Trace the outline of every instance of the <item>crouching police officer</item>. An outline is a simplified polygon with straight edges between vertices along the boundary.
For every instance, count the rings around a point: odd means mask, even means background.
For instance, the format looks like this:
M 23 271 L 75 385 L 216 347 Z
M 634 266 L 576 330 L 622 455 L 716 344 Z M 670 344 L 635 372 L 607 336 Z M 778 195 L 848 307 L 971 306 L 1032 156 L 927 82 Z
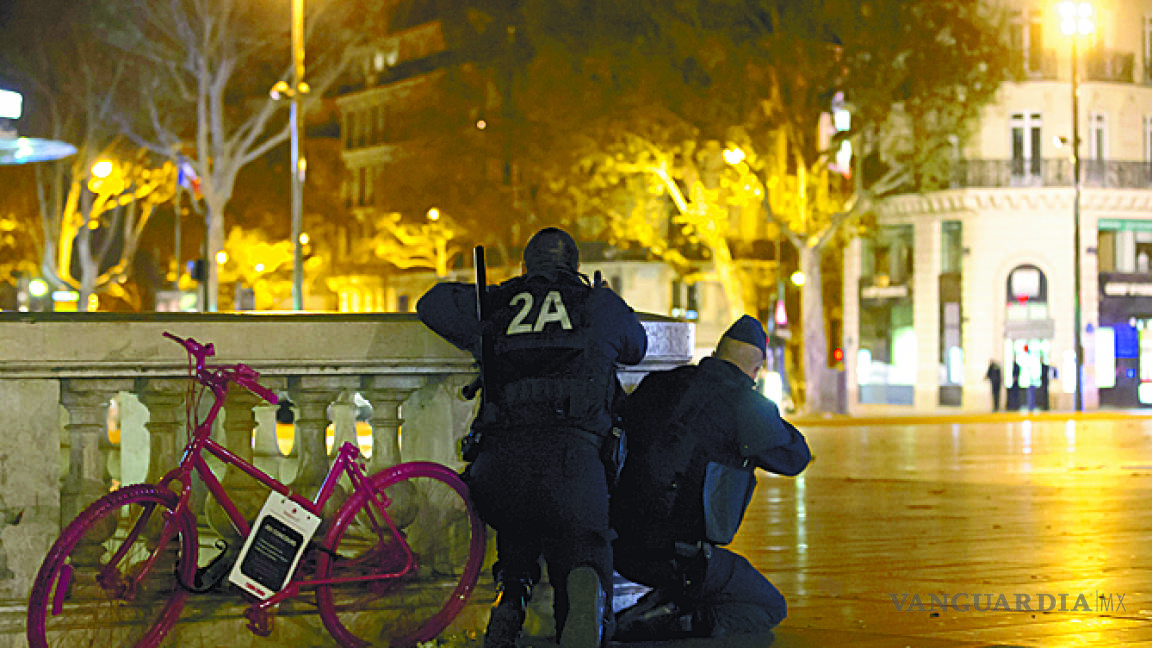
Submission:
M 682 638 L 767 633 L 784 619 L 787 605 L 779 591 L 744 558 L 716 545 L 731 542 L 755 485 L 753 466 L 784 475 L 798 475 L 811 460 L 808 445 L 797 429 L 782 419 L 777 406 L 754 389 L 754 381 L 765 359 L 766 335 L 759 321 L 744 315 L 725 332 L 712 355 L 693 365 L 648 374 L 625 402 L 624 427 L 628 436 L 628 456 L 612 499 L 611 516 L 618 538 L 615 544 L 615 567 L 624 577 L 655 589 L 617 616 L 616 641 L 655 641 Z
M 594 648 L 606 644 L 612 629 L 612 561 L 607 482 L 599 451 L 612 426 L 610 409 L 616 386 L 615 363 L 640 363 L 647 349 L 646 333 L 632 309 L 606 286 L 593 286 L 578 270 L 578 248 L 570 235 L 555 227 L 537 232 L 524 248 L 524 274 L 487 290 L 485 333 L 492 342 L 482 357 L 486 396 L 472 430 L 480 435 L 480 451 L 468 469 L 469 491 L 480 517 L 497 531 L 498 560 L 493 570 L 500 596 L 491 614 L 484 644 L 486 648 L 513 648 L 520 633 L 532 587 L 540 579 L 539 556 L 544 556 L 554 593 L 554 612 L 558 638 L 563 648 Z M 453 344 L 480 357 L 480 331 L 473 285 L 443 282 L 427 292 L 416 305 L 421 322 Z

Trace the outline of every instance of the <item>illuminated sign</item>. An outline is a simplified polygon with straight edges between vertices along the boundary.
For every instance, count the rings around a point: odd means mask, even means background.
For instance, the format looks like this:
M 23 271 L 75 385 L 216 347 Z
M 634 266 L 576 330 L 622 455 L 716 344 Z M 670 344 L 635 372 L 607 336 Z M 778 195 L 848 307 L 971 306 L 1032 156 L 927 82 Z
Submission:
M 1147 296 L 1152 296 L 1152 283 L 1118 282 L 1110 282 L 1103 283 L 1103 293 L 1107 296 L 1113 297 L 1136 296 L 1146 297 Z
M 0 119 L 17 119 L 21 117 L 22 111 L 22 95 L 17 92 L 0 89 Z

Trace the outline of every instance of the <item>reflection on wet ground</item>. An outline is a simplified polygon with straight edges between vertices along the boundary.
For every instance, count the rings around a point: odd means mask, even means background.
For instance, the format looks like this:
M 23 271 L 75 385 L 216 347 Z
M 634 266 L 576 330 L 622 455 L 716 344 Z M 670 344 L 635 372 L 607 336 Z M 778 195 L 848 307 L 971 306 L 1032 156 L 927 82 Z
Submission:
M 798 479 L 762 475 L 750 512 L 733 546 L 771 578 L 789 600 L 789 618 L 777 630 L 774 646 L 1099 646 L 1152 645 L 1152 556 L 1148 550 L 1152 532 L 1152 420 L 1120 416 L 1114 419 L 1021 419 L 992 422 L 808 426 L 803 429 L 817 459 Z

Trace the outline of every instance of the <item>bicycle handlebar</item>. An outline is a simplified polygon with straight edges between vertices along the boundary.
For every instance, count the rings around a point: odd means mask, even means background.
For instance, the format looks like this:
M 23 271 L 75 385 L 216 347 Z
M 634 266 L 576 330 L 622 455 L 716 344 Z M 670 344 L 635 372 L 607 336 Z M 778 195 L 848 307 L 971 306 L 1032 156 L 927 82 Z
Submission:
M 226 378 L 247 389 L 272 404 L 278 404 L 279 398 L 275 393 L 258 383 L 259 373 L 247 365 L 239 364 L 232 367 L 216 367 L 215 369 Z M 206 370 L 205 359 L 215 355 L 213 343 L 202 345 L 191 338 L 181 338 L 169 332 L 164 332 L 163 335 L 181 344 L 196 361 L 196 370 L 198 375 Z

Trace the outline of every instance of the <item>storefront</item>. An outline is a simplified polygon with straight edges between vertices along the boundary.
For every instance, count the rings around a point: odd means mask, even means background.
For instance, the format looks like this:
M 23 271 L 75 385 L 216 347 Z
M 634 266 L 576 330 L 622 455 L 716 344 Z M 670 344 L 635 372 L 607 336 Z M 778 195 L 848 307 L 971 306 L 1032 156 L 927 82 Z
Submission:
M 1102 406 L 1125 408 L 1152 407 L 1152 276 L 1145 272 L 1132 273 L 1100 273 L 1100 325 L 1097 331 L 1096 361 L 1096 376 Z

